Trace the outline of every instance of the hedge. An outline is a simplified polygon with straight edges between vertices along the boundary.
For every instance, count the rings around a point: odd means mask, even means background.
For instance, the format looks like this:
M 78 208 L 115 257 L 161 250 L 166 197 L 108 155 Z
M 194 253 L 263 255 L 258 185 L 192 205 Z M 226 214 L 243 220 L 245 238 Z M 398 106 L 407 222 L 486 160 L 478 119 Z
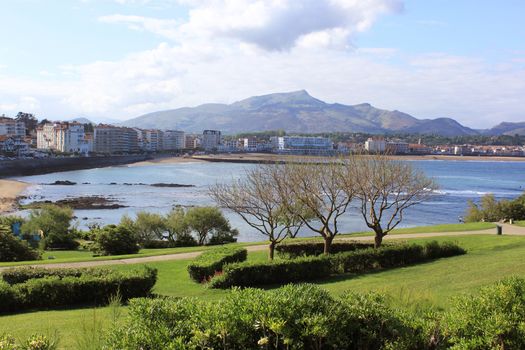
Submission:
M 351 252 L 300 258 L 289 260 L 249 263 L 235 263 L 224 266 L 223 273 L 211 280 L 210 287 L 215 288 L 228 288 L 234 286 L 247 287 L 271 284 L 283 284 L 293 282 L 306 281 L 328 277 L 333 274 L 352 273 L 365 273 L 376 270 L 387 268 L 399 267 L 431 260 L 439 258 L 465 254 L 465 250 L 455 244 L 447 242 L 440 244 L 434 241 L 421 245 L 403 245 L 387 246 L 376 249 L 371 248 L 358 250 Z
M 333 297 L 329 292 L 313 285 L 290 285 L 270 291 L 254 289 L 233 290 L 220 300 L 211 302 L 194 298 L 168 299 L 136 299 L 131 302 L 127 320 L 114 326 L 109 332 L 105 345 L 107 349 L 318 349 L 354 349 L 358 350 L 401 349 L 423 349 L 425 345 L 421 330 L 411 318 L 387 306 L 382 297 L 375 294 L 360 296 Z
M 324 250 L 324 243 L 320 241 L 304 241 L 302 242 L 282 243 L 276 246 L 276 251 L 280 257 L 287 258 L 295 258 L 303 256 L 317 256 L 323 254 Z M 355 251 L 360 249 L 373 248 L 375 244 L 367 242 L 348 241 L 346 242 L 336 242 L 332 243 L 330 252 L 333 254 L 351 251 Z
M 2 280 L 11 285 L 16 284 L 23 283 L 29 280 L 53 276 L 61 278 L 68 277 L 79 277 L 83 275 L 98 276 L 104 276 L 113 273 L 114 270 L 103 268 L 81 268 L 77 269 L 71 268 L 58 268 L 28 267 L 19 267 L 13 268 L 4 271 L 1 275 Z
M 80 275 L 76 274 L 79 270 L 70 275 L 64 274 L 62 268 L 59 272 L 51 270 L 49 274 L 39 278 L 32 278 L 20 283 L 9 284 L 4 280 L 0 281 L 0 312 L 19 311 L 25 309 L 35 309 L 68 306 L 82 304 L 105 304 L 112 296 L 119 295 L 125 301 L 132 298 L 149 296 L 157 278 L 157 270 L 146 267 L 142 270 L 125 272 L 113 271 L 95 272 L 96 270 L 85 270 Z M 21 276 L 18 280 L 24 280 Z
M 203 252 L 200 256 L 193 260 L 191 264 L 187 268 L 190 276 L 193 280 L 199 283 L 205 281 L 214 276 L 217 272 L 222 271 L 224 265 L 230 263 L 241 262 L 246 260 L 247 256 L 247 251 L 245 248 L 235 247 L 218 247 Z

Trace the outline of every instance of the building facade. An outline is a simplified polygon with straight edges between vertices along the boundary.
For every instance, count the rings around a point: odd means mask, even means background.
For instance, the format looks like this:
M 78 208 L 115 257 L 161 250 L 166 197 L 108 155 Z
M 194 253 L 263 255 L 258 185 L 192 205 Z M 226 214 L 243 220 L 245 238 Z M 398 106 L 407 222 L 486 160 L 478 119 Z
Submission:
M 111 125 L 99 125 L 94 128 L 94 151 L 98 153 L 107 154 L 122 154 L 137 153 L 140 151 L 139 146 L 139 138 L 136 129 L 124 127 L 119 127 Z
M 369 138 L 365 143 L 365 150 L 371 153 L 382 153 L 386 151 L 386 141 L 382 138 Z
M 61 123 L 49 123 L 37 128 L 37 148 L 39 149 L 52 150 L 65 153 L 76 153 L 87 154 L 93 150 L 93 144 L 91 139 L 87 137 L 83 125 L 79 123 L 72 123 L 65 122 Z
M 204 150 L 208 151 L 212 150 L 217 149 L 221 143 L 222 139 L 221 131 L 217 130 L 204 130 L 203 132 L 201 146 Z
M 26 133 L 25 122 L 10 118 L 9 118 L 4 115 L 0 116 L 0 135 L 7 136 L 25 137 Z
M 163 150 L 171 151 L 172 150 L 180 150 L 185 148 L 185 134 L 183 131 L 171 130 L 165 130 L 163 136 Z
M 272 137 L 271 139 L 272 148 L 274 152 L 286 154 L 299 154 L 322 155 L 326 155 L 334 153 L 334 148 L 333 143 L 330 139 L 322 137 L 285 136 L 284 136 L 282 137 Z

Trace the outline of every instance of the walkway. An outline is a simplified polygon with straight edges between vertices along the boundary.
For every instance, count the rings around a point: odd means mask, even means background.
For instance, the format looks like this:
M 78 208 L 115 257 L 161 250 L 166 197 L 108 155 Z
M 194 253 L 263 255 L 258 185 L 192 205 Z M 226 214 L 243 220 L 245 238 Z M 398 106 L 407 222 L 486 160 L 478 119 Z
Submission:
M 48 268 L 79 268 L 115 265 L 140 264 L 142 263 L 166 261 L 191 259 L 196 257 L 202 253 L 202 251 L 192 252 L 134 258 L 111 260 L 104 260 L 66 263 L 57 263 L 34 265 L 24 265 L 26 266 Z M 417 238 L 456 236 L 487 234 L 496 234 L 496 228 L 491 229 L 472 231 L 448 232 L 420 233 L 412 234 L 401 234 L 387 235 L 383 240 L 395 240 Z M 503 235 L 512 235 L 525 236 L 525 227 L 521 227 L 507 224 L 500 224 L 503 228 Z M 359 237 L 340 237 L 336 240 L 369 241 L 373 240 L 373 236 L 363 236 Z M 267 245 L 254 245 L 245 247 L 249 252 L 262 251 L 267 249 Z M 0 271 L 8 269 L 13 267 L 1 267 Z

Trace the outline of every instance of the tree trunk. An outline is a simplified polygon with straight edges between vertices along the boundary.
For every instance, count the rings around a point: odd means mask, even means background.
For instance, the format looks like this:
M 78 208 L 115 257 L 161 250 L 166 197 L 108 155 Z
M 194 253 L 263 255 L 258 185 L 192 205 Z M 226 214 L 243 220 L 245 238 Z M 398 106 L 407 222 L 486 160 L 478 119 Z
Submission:
M 334 238 L 334 236 L 328 236 L 324 237 L 324 254 L 330 254 L 331 250 L 332 243 Z
M 268 256 L 269 260 L 273 260 L 274 258 L 274 254 L 275 250 L 276 242 L 270 242 L 269 246 L 269 250 L 268 254 L 269 254 Z
M 384 234 L 381 232 L 376 232 L 375 235 L 375 239 L 374 237 L 375 242 L 374 244 L 374 248 L 380 248 L 382 243 L 382 238 L 383 240 Z

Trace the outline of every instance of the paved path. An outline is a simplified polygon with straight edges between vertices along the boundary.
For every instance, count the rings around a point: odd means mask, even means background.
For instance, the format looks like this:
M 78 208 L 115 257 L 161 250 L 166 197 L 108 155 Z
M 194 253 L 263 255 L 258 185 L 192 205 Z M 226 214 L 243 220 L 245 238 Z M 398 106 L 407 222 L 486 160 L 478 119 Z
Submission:
M 103 260 L 79 262 L 26 265 L 27 266 L 49 268 L 75 268 L 92 267 L 112 265 L 122 265 L 164 261 L 192 259 L 200 255 L 203 251 L 192 252 L 153 256 L 111 260 Z M 491 229 L 471 231 L 449 232 L 420 233 L 410 234 L 403 234 L 387 235 L 383 240 L 394 240 L 416 238 L 443 237 L 450 236 L 458 236 L 484 234 L 496 234 L 496 228 Z M 500 224 L 503 228 L 503 235 L 512 235 L 525 236 L 525 227 L 521 227 L 507 224 Z M 373 240 L 373 236 L 363 236 L 359 237 L 340 237 L 336 240 L 368 241 Z M 250 252 L 267 250 L 267 245 L 254 245 L 244 247 Z M 8 269 L 13 267 L 1 267 L 0 271 Z

